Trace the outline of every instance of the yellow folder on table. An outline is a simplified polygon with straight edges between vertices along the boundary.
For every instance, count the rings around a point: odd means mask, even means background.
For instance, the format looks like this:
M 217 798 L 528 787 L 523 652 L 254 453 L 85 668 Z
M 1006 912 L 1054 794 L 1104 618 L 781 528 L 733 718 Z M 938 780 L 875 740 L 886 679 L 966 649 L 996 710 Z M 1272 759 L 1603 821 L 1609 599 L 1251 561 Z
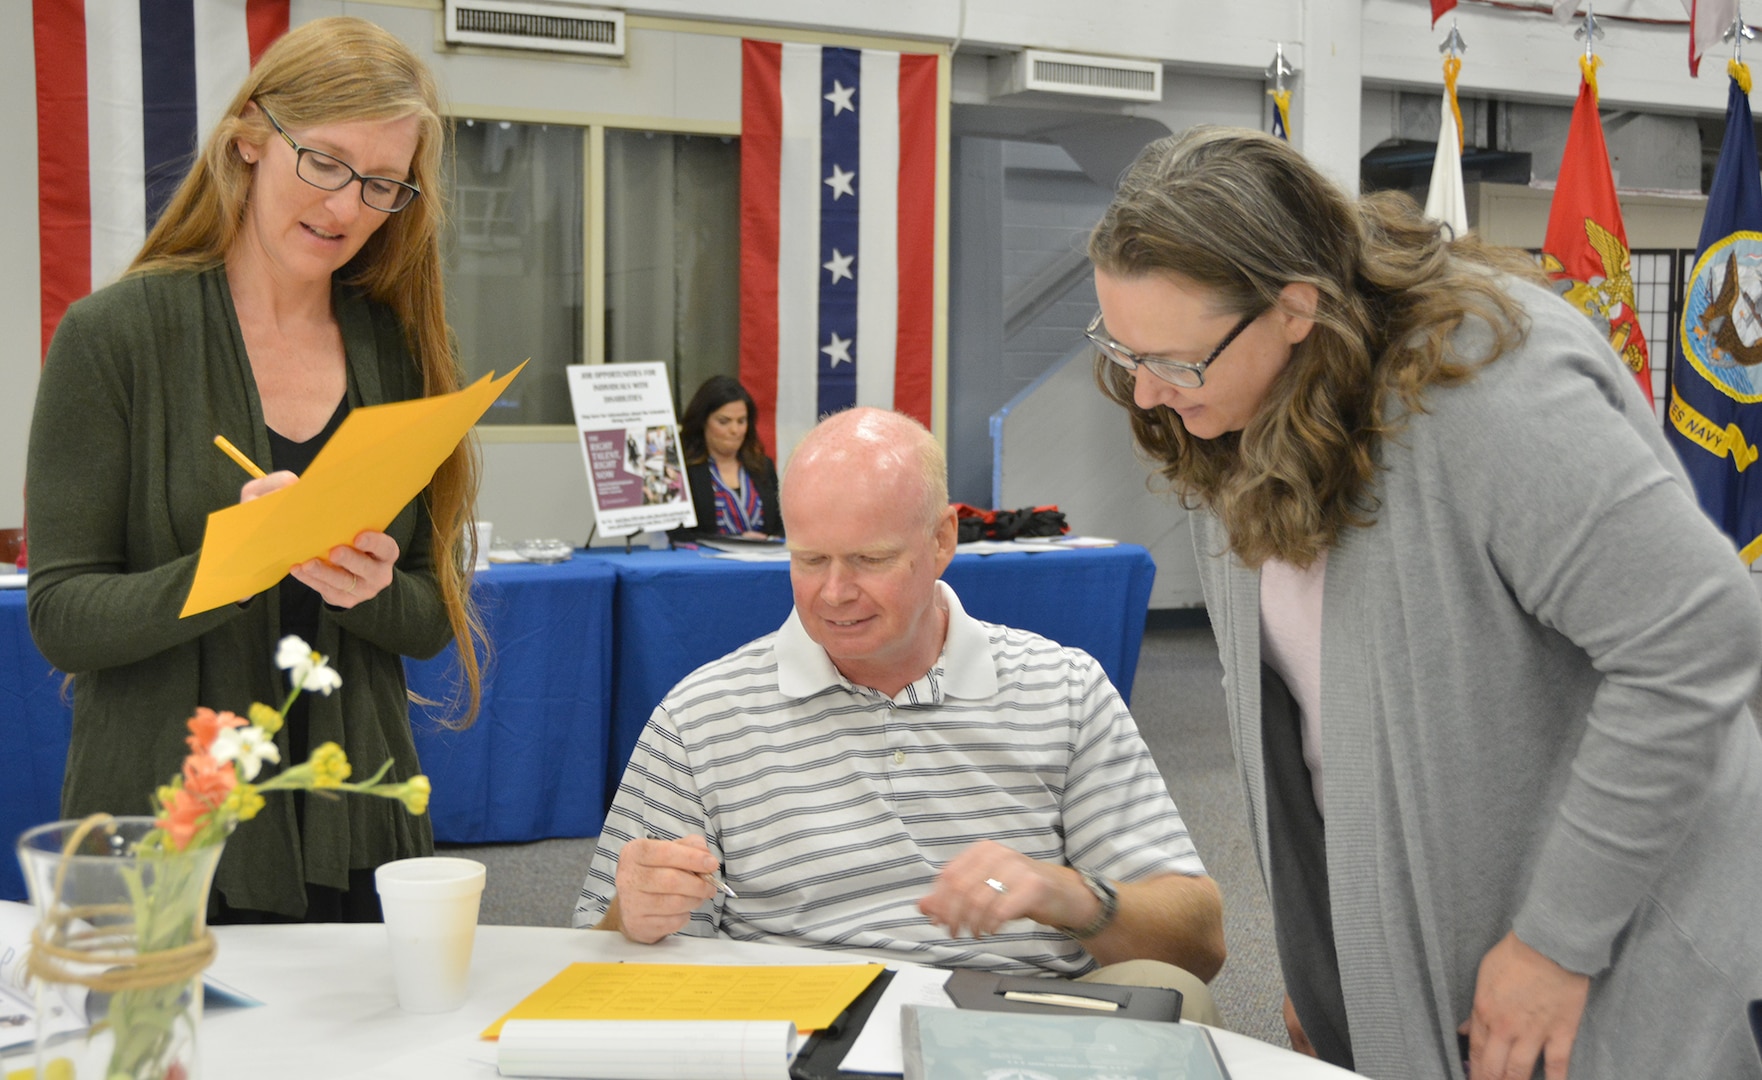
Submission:
M 839 964 L 791 966 L 739 966 L 630 963 L 574 963 L 533 993 L 484 1031 L 482 1038 L 495 1039 L 507 1020 L 792 1020 L 803 1033 L 827 1028 L 885 967 L 879 964 Z
M 436 470 L 526 363 L 499 379 L 490 374 L 455 393 L 353 409 L 298 482 L 250 502 L 222 509 L 209 515 L 197 571 L 180 617 L 190 616 L 248 598 L 278 583 L 293 565 L 327 554 L 334 547 L 350 544 L 362 530 L 383 530 L 428 483 Z

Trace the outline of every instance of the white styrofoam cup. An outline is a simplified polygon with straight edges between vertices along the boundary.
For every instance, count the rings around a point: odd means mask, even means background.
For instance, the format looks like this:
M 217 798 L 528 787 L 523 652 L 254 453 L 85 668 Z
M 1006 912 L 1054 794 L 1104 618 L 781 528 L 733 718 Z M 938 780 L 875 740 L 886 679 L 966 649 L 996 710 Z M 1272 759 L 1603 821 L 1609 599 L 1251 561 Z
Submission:
M 470 962 L 479 907 L 486 873 L 483 863 L 455 857 L 423 857 L 392 861 L 376 869 L 376 884 L 387 930 L 398 1000 L 405 1012 L 438 1013 L 458 1009 L 467 998 Z

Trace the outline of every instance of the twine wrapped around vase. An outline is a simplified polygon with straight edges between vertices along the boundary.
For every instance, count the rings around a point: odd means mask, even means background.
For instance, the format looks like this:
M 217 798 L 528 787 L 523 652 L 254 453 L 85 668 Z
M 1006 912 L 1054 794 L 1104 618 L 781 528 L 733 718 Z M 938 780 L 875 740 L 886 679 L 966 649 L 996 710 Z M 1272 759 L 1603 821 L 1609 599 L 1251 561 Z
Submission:
M 62 848 L 63 861 L 56 871 L 51 904 L 41 912 L 37 926 L 33 928 L 26 968 L 28 975 L 50 982 L 78 984 L 105 993 L 158 988 L 186 982 L 198 976 L 213 960 L 218 949 L 212 932 L 204 928 L 200 936 L 184 945 L 148 952 L 139 951 L 134 945 L 136 934 L 132 908 L 126 904 L 67 905 L 62 900 L 68 863 L 91 832 L 99 827 L 115 832 L 115 819 L 99 812 L 83 819 Z M 128 921 L 97 926 L 97 920 L 127 917 Z M 88 929 L 71 929 L 78 922 L 88 923 Z

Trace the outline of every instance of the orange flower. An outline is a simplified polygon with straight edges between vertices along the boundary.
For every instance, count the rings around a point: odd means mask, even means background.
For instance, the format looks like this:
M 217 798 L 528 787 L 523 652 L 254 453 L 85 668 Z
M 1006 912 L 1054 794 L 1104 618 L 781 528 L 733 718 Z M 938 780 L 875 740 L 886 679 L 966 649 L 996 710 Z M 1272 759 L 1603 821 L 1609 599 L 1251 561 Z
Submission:
M 156 821 L 156 825 L 164 830 L 174 850 L 184 850 L 201 826 L 210 809 L 186 789 L 178 789 L 173 800 L 164 808 Z
M 221 730 L 244 726 L 247 722 L 230 711 L 217 712 L 206 707 L 199 707 L 187 723 L 192 734 L 185 739 L 192 751 L 198 754 L 207 754 L 215 739 Z
M 198 753 L 187 756 L 183 769 L 185 781 L 184 789 L 210 807 L 218 807 L 225 799 L 237 781 L 236 772 L 230 763 L 220 761 L 205 753 Z

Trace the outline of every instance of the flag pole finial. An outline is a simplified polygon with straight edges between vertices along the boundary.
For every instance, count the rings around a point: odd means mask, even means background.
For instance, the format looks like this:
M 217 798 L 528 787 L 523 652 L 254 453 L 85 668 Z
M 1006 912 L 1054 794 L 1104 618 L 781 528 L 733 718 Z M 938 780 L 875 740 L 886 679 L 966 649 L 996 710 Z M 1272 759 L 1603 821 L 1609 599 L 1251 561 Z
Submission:
M 1275 57 L 1270 65 L 1266 68 L 1265 77 L 1273 83 L 1275 90 L 1283 92 L 1286 88 L 1286 77 L 1296 75 L 1295 69 L 1284 55 L 1282 41 L 1276 45 Z
M 1755 30 L 1747 25 L 1743 17 L 1741 0 L 1735 6 L 1735 18 L 1733 24 L 1722 34 L 1722 40 L 1732 42 L 1734 50 L 1734 61 L 1739 64 L 1743 63 L 1742 53 L 1745 40 L 1754 40 L 1756 36 Z
M 1582 24 L 1575 32 L 1574 37 L 1585 42 L 1584 58 L 1588 61 L 1594 57 L 1594 40 L 1605 37 L 1605 31 L 1595 16 L 1594 11 L 1594 3 L 1587 3 Z
M 1439 52 L 1452 56 L 1458 55 L 1466 51 L 1466 44 L 1460 33 L 1456 20 L 1453 18 L 1450 30 L 1439 46 Z

